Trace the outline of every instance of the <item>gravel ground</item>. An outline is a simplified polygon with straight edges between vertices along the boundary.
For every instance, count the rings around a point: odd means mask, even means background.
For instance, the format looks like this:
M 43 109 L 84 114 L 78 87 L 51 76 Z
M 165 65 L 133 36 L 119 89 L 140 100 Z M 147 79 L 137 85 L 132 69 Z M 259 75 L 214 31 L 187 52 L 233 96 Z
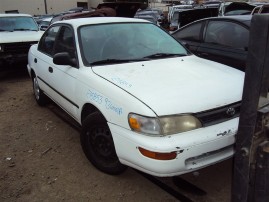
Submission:
M 113 176 L 107 175 L 95 169 L 89 162 L 82 151 L 79 138 L 79 131 L 59 116 L 59 110 L 55 105 L 51 104 L 45 107 L 39 107 L 34 99 L 31 81 L 25 70 L 20 73 L 15 74 L 1 74 L 0 79 L 0 160 L 0 201 L 96 201 L 126 201 L 131 202 L 140 201 L 155 202 L 164 201 L 166 202 L 179 201 L 181 193 L 192 201 L 205 202 L 223 202 L 230 201 L 230 190 L 232 161 L 230 160 L 221 163 L 196 172 L 180 176 L 183 179 L 187 180 L 204 190 L 208 194 L 200 196 L 197 190 L 186 190 L 186 185 L 180 188 L 176 186 L 173 182 L 177 178 L 154 178 L 166 184 L 175 191 L 174 195 L 165 191 L 164 184 L 160 187 L 153 183 L 133 169 L 129 168 L 124 174 L 117 176 Z

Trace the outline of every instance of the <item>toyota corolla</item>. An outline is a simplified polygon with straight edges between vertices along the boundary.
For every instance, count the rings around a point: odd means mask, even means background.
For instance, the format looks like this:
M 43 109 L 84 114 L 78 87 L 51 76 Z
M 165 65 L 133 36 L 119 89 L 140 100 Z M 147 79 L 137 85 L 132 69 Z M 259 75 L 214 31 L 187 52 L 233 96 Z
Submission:
M 147 21 L 139 19 L 108 17 L 94 17 L 85 19 L 75 19 L 56 22 L 45 31 L 39 43 L 31 47 L 28 57 L 28 70 L 33 82 L 33 88 L 36 101 L 40 105 L 45 105 L 49 97 L 81 125 L 81 145 L 86 156 L 95 167 L 108 174 L 121 174 L 128 166 L 156 176 L 173 176 L 193 171 L 216 163 L 231 157 L 234 152 L 233 147 L 238 126 L 240 106 L 245 73 L 227 66 L 200 58 L 192 54 L 171 36 L 159 27 Z

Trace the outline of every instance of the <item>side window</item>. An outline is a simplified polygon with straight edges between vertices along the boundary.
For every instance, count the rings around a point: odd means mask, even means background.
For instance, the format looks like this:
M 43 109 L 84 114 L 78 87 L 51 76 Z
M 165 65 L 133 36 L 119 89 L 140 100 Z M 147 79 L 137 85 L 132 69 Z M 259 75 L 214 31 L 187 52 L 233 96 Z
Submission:
M 62 27 L 60 31 L 58 36 L 57 37 L 57 43 L 55 47 L 54 54 L 61 52 L 68 52 L 70 54 L 71 58 L 74 58 L 76 56 L 75 51 L 74 35 L 72 30 L 71 28 L 66 26 L 62 26 Z
M 54 55 L 53 54 L 53 49 L 55 41 L 55 39 L 59 30 L 60 26 L 54 26 L 47 30 L 40 40 L 38 48 L 38 50 L 50 56 Z
M 239 24 L 233 22 L 225 21 L 211 21 L 208 25 L 205 37 L 205 42 L 208 43 L 212 43 L 224 46 L 231 47 L 237 49 L 241 49 L 245 50 L 246 47 L 248 47 L 249 33 L 249 31 L 244 27 Z
M 178 39 L 186 40 L 195 41 L 199 42 L 200 40 L 200 31 L 202 27 L 202 22 L 198 23 L 196 23 L 186 27 L 183 29 L 173 34 L 174 37 Z

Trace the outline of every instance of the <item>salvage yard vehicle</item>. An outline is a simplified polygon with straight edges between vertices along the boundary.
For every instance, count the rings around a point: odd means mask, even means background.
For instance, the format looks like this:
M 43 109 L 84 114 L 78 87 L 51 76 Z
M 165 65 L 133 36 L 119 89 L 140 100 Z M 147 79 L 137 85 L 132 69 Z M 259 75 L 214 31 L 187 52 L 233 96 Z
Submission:
M 38 25 L 40 30 L 45 31 L 49 26 L 52 19 L 52 17 L 48 18 L 44 18 L 44 19 L 40 21 L 39 25 Z
M 269 13 L 269 4 L 262 4 L 264 5 L 259 5 L 254 8 L 251 13 L 251 15 L 258 14 L 262 14 Z
M 172 36 L 182 43 L 193 53 L 200 57 L 214 61 L 231 66 L 245 72 L 246 61 L 248 50 L 249 32 L 251 21 L 252 15 L 244 15 L 242 16 L 233 16 L 215 17 L 202 19 L 189 24 L 172 33 Z
M 1 69 L 11 64 L 18 62 L 23 62 L 27 63 L 27 57 L 30 46 L 38 42 L 43 32 L 39 31 L 37 24 L 32 16 L 27 14 L 0 14 L 0 66 L 2 65 Z
M 218 13 L 219 16 L 223 16 L 238 15 L 250 15 L 252 11 L 255 7 L 256 6 L 252 4 L 247 2 L 240 2 L 234 1 L 236 2 L 229 1 L 225 1 L 221 3 L 218 9 L 219 10 Z
M 218 8 L 193 8 L 195 9 L 183 10 L 176 10 L 173 15 L 170 24 L 169 29 L 170 31 L 174 31 L 185 25 L 197 20 L 209 17 L 217 16 L 218 12 Z
M 240 106 L 244 79 L 244 73 L 233 68 L 197 57 L 191 54 L 179 43 L 165 31 L 152 23 L 142 19 L 111 17 L 93 17 L 60 21 L 56 22 L 47 29 L 37 45 L 33 45 L 30 49 L 28 59 L 28 72 L 32 79 L 34 95 L 38 104 L 42 106 L 46 104 L 48 97 L 56 103 L 74 119 L 81 127 L 80 139 L 84 153 L 93 165 L 100 170 L 109 174 L 121 174 L 129 166 L 149 174 L 157 176 L 174 176 L 189 172 L 211 165 L 229 158 L 234 154 L 233 147 L 238 126 Z

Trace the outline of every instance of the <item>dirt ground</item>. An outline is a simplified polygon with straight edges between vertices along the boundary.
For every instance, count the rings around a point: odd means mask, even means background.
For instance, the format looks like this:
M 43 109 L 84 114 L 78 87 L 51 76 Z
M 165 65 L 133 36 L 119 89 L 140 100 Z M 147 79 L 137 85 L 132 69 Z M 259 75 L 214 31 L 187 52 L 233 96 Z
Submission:
M 39 107 L 35 101 L 32 91 L 32 85 L 29 77 L 25 71 L 17 74 L 0 75 L 0 201 L 8 202 L 13 201 L 118 201 L 126 201 L 130 202 L 139 201 L 156 202 L 163 201 L 168 202 L 179 201 L 179 198 L 166 191 L 163 186 L 159 187 L 133 169 L 129 168 L 124 174 L 117 176 L 111 176 L 103 173 L 94 168 L 88 161 L 81 149 L 79 138 L 79 131 L 60 117 L 55 110 L 55 106 L 51 104 L 45 107 Z M 202 170 L 182 176 L 179 176 L 204 190 L 207 194 L 200 196 L 195 190 L 186 190 L 187 186 L 177 187 L 173 182 L 173 178 L 156 178 L 164 183 L 177 192 L 189 198 L 189 201 L 208 202 L 223 202 L 230 201 L 231 167 L 231 160 L 229 160 Z M 188 201 L 183 198 L 182 201 Z

